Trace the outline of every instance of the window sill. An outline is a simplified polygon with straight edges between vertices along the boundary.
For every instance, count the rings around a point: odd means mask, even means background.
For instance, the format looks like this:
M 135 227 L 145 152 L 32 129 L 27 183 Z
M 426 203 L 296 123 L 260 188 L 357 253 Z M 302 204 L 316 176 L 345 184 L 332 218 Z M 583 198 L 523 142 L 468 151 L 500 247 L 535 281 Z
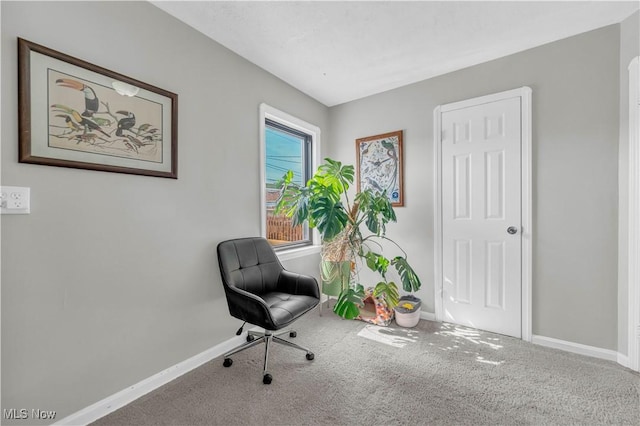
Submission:
M 287 249 L 281 251 L 277 251 L 276 254 L 281 261 L 284 261 L 302 257 L 321 253 L 321 245 L 313 245 L 309 246 Z

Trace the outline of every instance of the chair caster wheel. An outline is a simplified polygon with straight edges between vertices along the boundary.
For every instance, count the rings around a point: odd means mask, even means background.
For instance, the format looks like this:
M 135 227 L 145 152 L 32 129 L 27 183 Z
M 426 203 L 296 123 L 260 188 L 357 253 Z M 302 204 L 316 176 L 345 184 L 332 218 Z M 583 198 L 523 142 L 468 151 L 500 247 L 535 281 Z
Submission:
M 306 355 L 306 359 L 309 360 L 309 361 L 314 359 L 314 354 L 312 352 L 308 352 Z
M 255 336 L 251 335 L 248 334 L 246 338 L 247 343 L 248 342 L 251 342 L 255 340 L 256 338 Z
M 291 331 L 289 334 L 290 337 L 293 338 L 297 337 L 297 332 L 295 331 Z
M 270 384 L 272 381 L 272 376 L 268 373 L 263 376 L 263 384 Z
M 223 364 L 224 367 L 229 367 L 231 366 L 233 362 L 231 358 L 225 358 Z

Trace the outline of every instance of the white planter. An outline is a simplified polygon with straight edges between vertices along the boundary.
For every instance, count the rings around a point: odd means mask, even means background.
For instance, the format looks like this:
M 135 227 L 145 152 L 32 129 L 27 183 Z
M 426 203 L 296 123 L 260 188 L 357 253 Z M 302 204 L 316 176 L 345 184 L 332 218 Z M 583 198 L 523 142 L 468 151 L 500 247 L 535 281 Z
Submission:
M 420 309 L 410 313 L 403 313 L 396 311 L 395 314 L 395 320 L 397 325 L 401 327 L 410 328 L 415 327 L 418 323 L 420 319 Z
M 421 300 L 413 295 L 408 295 L 400 297 L 398 305 L 394 308 L 396 324 L 401 327 L 409 328 L 414 327 L 417 325 L 420 319 L 421 305 Z

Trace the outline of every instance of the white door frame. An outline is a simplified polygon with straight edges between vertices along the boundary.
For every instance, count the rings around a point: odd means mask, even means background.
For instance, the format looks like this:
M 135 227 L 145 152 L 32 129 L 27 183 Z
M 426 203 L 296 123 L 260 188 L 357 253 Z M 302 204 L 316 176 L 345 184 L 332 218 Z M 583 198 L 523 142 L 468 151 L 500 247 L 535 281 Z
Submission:
M 629 169 L 628 173 L 629 181 L 628 219 L 629 223 L 628 262 L 628 367 L 636 371 L 640 371 L 640 194 L 640 78 L 640 57 L 635 57 L 628 66 L 629 72 Z
M 521 185 L 522 219 L 522 289 L 521 314 L 522 340 L 530 342 L 532 338 L 532 225 L 532 148 L 531 107 L 532 89 L 527 86 L 498 93 L 457 102 L 437 106 L 434 111 L 434 198 L 435 211 L 434 220 L 434 279 L 435 313 L 437 321 L 443 321 L 444 317 L 443 306 L 443 259 L 442 252 L 443 248 L 442 233 L 442 151 L 441 146 L 442 140 L 441 115 L 445 112 L 517 97 L 521 99 Z

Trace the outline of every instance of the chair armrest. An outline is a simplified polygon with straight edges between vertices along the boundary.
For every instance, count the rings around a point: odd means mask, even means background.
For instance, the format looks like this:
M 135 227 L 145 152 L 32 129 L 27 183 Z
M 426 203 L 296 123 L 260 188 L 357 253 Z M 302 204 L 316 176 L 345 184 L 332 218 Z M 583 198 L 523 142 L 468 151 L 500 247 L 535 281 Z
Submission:
M 229 310 L 231 315 L 248 323 L 262 327 L 266 329 L 274 329 L 275 323 L 273 318 L 265 301 L 258 296 L 238 288 L 225 286 L 226 296 Z
M 304 295 L 317 298 L 320 298 L 319 288 L 316 279 L 313 277 L 292 272 L 286 270 L 282 270 L 279 279 L 278 287 L 288 293 L 298 295 Z

